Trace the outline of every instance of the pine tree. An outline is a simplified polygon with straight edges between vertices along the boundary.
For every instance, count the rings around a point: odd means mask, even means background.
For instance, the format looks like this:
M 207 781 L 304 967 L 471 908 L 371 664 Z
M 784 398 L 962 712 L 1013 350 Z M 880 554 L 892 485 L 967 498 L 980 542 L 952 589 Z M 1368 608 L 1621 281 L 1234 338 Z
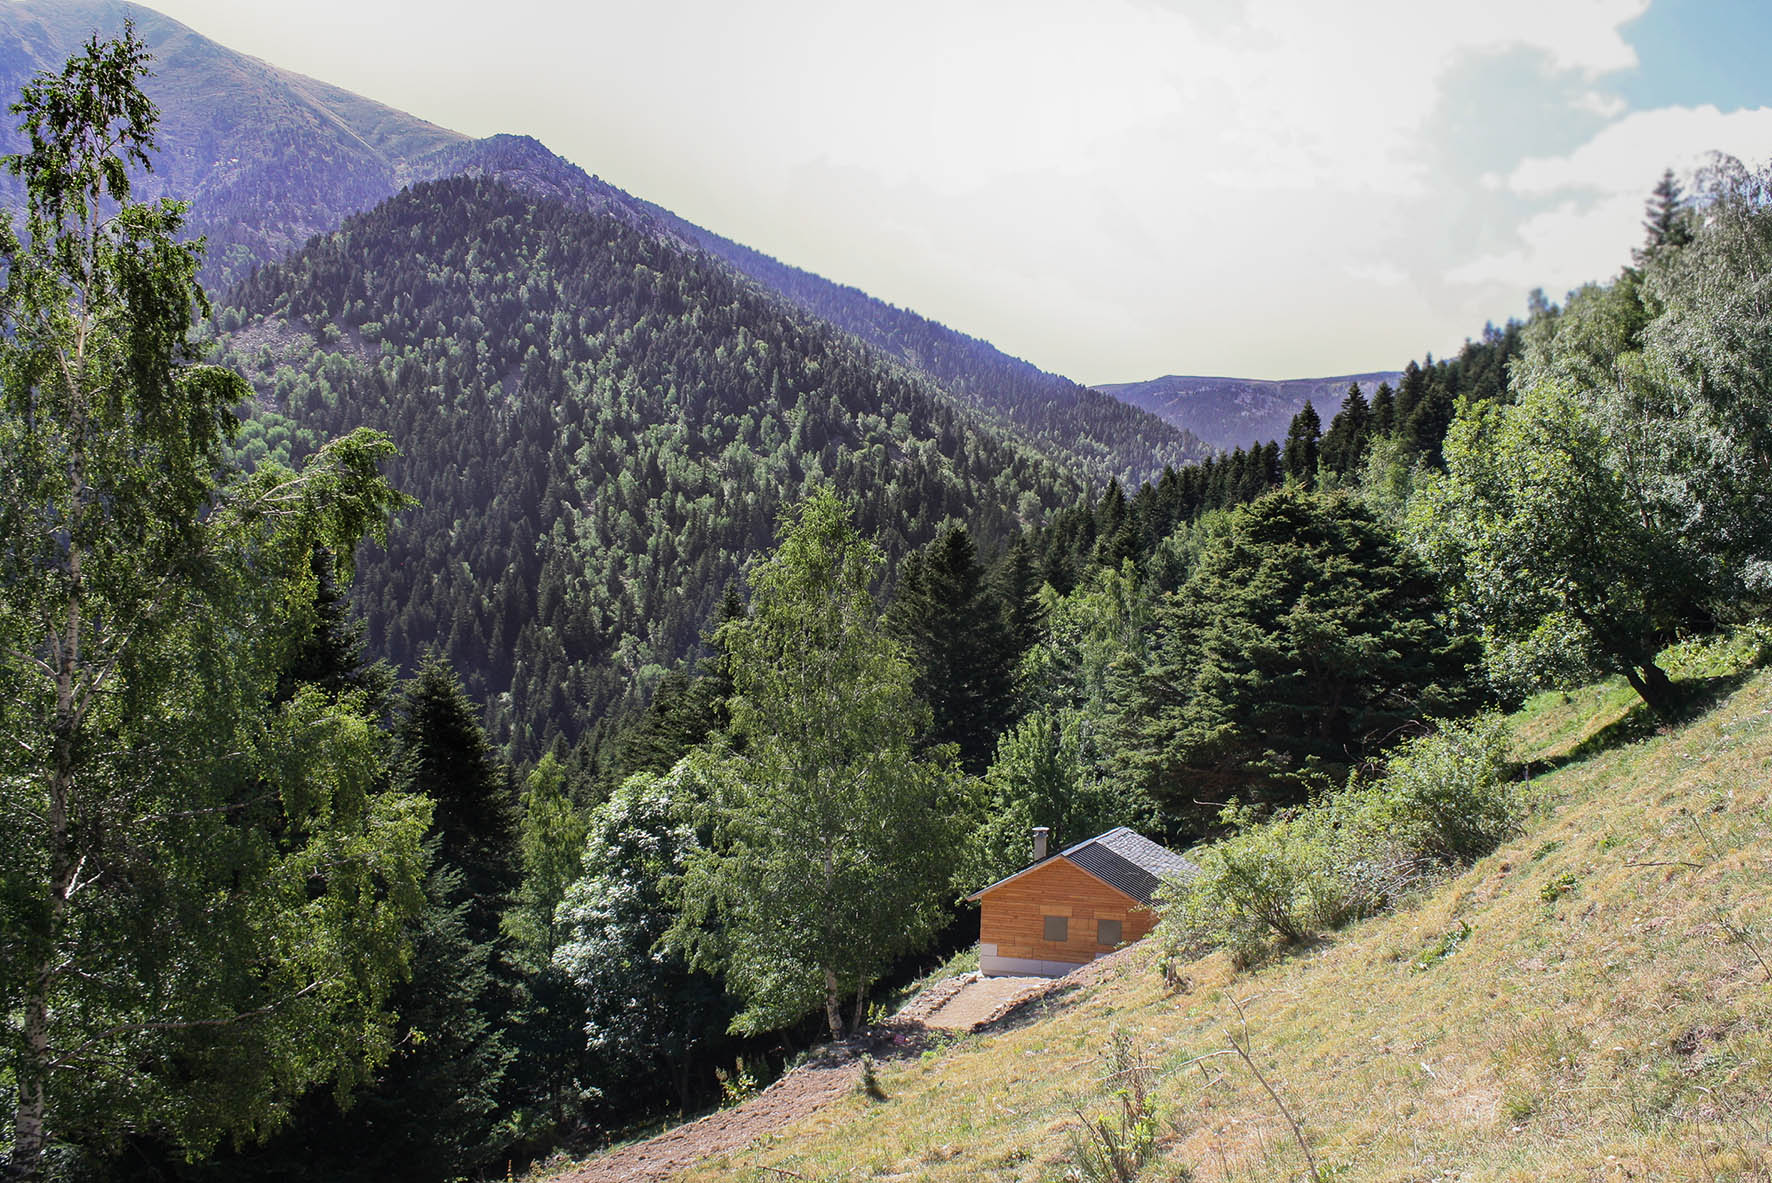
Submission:
M 999 734 L 1008 724 L 1013 709 L 1016 645 L 1002 604 L 992 592 L 965 527 L 952 526 L 902 565 L 900 583 L 887 620 L 892 632 L 905 645 L 916 673 L 916 691 L 931 710 L 928 745 L 954 744 L 962 766 L 976 776 L 987 766 Z
M 1390 435 L 1393 430 L 1395 421 L 1395 397 L 1388 381 L 1382 381 L 1375 392 L 1370 407 L 1370 424 L 1371 436 L 1375 439 L 1381 439 Z
M 1693 237 L 1686 211 L 1683 189 L 1672 169 L 1667 168 L 1645 202 L 1645 218 L 1642 224 L 1645 235 L 1644 247 L 1637 253 L 1639 264 L 1663 248 L 1675 248 L 1689 244 Z
M 1319 463 L 1319 443 L 1322 433 L 1320 419 L 1312 404 L 1307 400 L 1303 407 L 1291 420 L 1284 450 L 1284 460 L 1287 479 L 1308 491 L 1315 488 Z
M 1350 385 L 1348 392 L 1322 441 L 1321 462 L 1324 469 L 1340 478 L 1357 475 L 1363 462 L 1369 436 L 1371 412 L 1358 383 Z

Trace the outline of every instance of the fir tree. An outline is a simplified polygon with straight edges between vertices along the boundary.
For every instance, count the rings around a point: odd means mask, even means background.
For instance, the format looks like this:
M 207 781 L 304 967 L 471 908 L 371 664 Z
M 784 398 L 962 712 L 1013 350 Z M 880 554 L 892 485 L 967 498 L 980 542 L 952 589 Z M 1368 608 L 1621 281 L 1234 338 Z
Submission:
M 916 691 L 932 710 L 926 740 L 929 745 L 954 744 L 963 767 L 976 776 L 987 766 L 998 735 L 1009 722 L 1013 707 L 1016 646 L 1003 605 L 993 593 L 965 528 L 953 525 L 902 565 L 900 583 L 887 620 L 894 635 L 905 644 L 916 672 Z
M 1315 488 L 1319 463 L 1319 442 L 1322 435 L 1320 418 L 1309 400 L 1293 418 L 1290 424 L 1284 450 L 1284 460 L 1287 478 L 1307 490 Z
M 1322 442 L 1321 461 L 1323 468 L 1339 478 L 1357 475 L 1363 462 L 1370 430 L 1371 413 L 1364 396 L 1357 383 L 1351 385 Z
M 1236 512 L 1228 533 L 1208 547 L 1187 585 L 1160 604 L 1151 656 L 1137 676 L 1122 681 L 1117 700 L 1118 764 L 1123 774 L 1165 806 L 1174 827 L 1196 831 L 1215 813 L 1194 803 L 1254 797 L 1283 801 L 1300 800 L 1318 771 L 1335 775 L 1414 719 L 1459 708 L 1467 691 L 1472 649 L 1446 631 L 1441 602 L 1429 575 L 1346 494 L 1312 495 L 1288 489 Z

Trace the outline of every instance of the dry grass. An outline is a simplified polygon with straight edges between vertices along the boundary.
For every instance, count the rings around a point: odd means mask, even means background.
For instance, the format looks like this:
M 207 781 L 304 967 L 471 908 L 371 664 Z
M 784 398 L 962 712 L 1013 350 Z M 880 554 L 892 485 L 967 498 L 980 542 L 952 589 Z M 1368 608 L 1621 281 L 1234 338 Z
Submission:
M 765 1141 L 680 1177 L 695 1180 L 1063 1180 L 1078 1112 L 1107 1112 L 1100 1057 L 1112 1030 L 1125 1030 L 1155 1065 L 1160 1152 L 1141 1178 L 1257 1181 L 1308 1178 L 1306 1161 L 1272 1097 L 1229 1048 L 1246 1037 L 1254 1062 L 1296 1119 L 1325 1180 L 1772 1180 L 1772 970 L 1772 762 L 1772 674 L 1759 673 L 1692 725 L 1630 741 L 1631 702 L 1608 686 L 1532 702 L 1517 720 L 1523 755 L 1560 766 L 1535 782 L 1543 803 L 1528 833 L 1400 911 L 1363 923 L 1255 973 L 1235 973 L 1221 954 L 1185 966 L 1186 993 L 1169 994 L 1156 970 L 1142 962 L 1009 1030 L 959 1041 L 919 1061 L 880 1069 L 886 1103 L 851 1096 Z

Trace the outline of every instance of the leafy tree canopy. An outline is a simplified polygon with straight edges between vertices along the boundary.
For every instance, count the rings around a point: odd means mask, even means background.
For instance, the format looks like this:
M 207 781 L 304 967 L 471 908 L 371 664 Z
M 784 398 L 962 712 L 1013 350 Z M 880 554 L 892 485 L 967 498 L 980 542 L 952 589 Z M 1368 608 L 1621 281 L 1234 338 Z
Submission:
M 378 475 L 388 443 L 365 432 L 320 447 L 299 473 L 270 464 L 243 480 L 221 462 L 247 388 L 235 373 L 195 363 L 185 335 L 205 302 L 194 280 L 201 249 L 180 240 L 182 206 L 131 201 L 128 168 L 149 166 L 155 111 L 139 89 L 147 55 L 129 28 L 116 42 L 93 38 L 64 71 L 32 79 L 17 106 L 30 145 L 6 164 L 26 185 L 25 237 L 0 229 L 0 667 L 0 952 L 0 1069 L 18 1098 L 10 1129 L 13 1173 L 38 1178 L 50 1142 L 100 1144 L 131 1132 L 159 1133 L 199 1156 L 225 1135 L 252 1136 L 276 1126 L 291 1095 L 328 1078 L 345 1087 L 386 1054 L 392 1020 L 382 1003 L 406 961 L 406 922 L 418 907 L 427 804 L 411 794 L 376 792 L 387 758 L 366 690 L 278 684 L 317 619 L 319 549 L 342 580 L 363 534 L 380 531 L 402 499 Z

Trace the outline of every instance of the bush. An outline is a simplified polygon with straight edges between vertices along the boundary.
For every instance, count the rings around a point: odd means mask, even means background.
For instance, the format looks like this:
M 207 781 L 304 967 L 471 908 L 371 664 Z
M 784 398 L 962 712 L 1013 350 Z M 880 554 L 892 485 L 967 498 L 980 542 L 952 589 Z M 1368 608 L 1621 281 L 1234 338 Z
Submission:
M 1506 838 L 1518 832 L 1524 815 L 1524 799 L 1509 776 L 1510 735 L 1504 717 L 1491 713 L 1463 722 L 1445 725 L 1435 733 L 1406 741 L 1389 759 L 1385 775 L 1375 784 L 1348 794 L 1356 812 L 1355 825 L 1374 840 L 1389 839 L 1410 856 L 1448 863 L 1467 862 L 1486 854 Z
M 1233 805 L 1220 816 L 1239 831 L 1196 852 L 1198 874 L 1164 889 L 1164 912 L 1158 932 L 1171 950 L 1191 952 L 1213 947 L 1227 948 L 1239 965 L 1251 964 L 1265 955 L 1276 938 L 1284 944 L 1298 943 L 1374 910 L 1378 904 L 1358 874 L 1348 874 L 1351 854 L 1330 810 L 1317 806 L 1285 811 L 1261 822 L 1248 807 Z
M 1263 820 L 1253 809 L 1232 804 L 1220 817 L 1236 832 L 1193 853 L 1199 873 L 1162 889 L 1159 937 L 1172 955 L 1225 947 L 1240 966 L 1259 961 L 1278 943 L 1295 944 L 1382 910 L 1439 869 L 1479 857 L 1520 828 L 1525 806 L 1517 787 L 1507 776 L 1508 731 L 1500 716 L 1490 715 L 1443 726 L 1438 732 L 1406 742 L 1393 754 L 1385 774 L 1375 782 L 1350 786 L 1301 808 L 1282 811 Z

